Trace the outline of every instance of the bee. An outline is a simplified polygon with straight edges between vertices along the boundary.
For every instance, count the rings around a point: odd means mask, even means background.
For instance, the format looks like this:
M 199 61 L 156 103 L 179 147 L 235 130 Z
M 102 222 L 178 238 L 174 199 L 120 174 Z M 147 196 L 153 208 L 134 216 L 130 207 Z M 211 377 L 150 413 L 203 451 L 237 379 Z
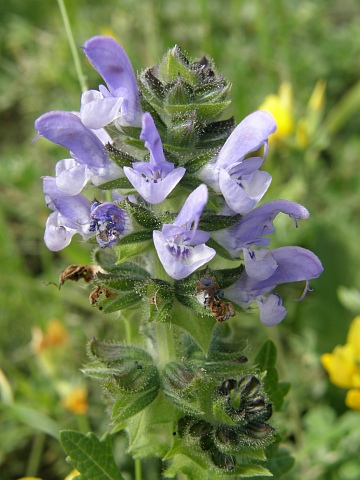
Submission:
M 224 294 L 214 276 L 206 277 L 208 276 L 200 278 L 195 287 L 195 291 L 198 298 L 203 304 L 205 309 L 208 309 L 213 316 L 219 323 L 227 320 L 231 317 L 235 316 L 236 313 L 233 306 L 230 302 L 225 302 L 222 298 Z

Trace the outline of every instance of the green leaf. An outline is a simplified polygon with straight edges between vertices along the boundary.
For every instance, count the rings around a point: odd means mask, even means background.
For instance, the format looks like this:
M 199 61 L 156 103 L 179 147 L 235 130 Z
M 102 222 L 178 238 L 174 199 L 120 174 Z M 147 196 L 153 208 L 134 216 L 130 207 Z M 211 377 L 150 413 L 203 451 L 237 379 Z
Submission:
M 275 344 L 269 339 L 265 341 L 265 342 L 255 358 L 255 361 L 263 371 L 266 371 L 266 375 L 264 379 L 264 388 L 274 406 L 276 411 L 280 411 L 283 404 L 284 397 L 288 392 L 290 388 L 290 384 L 286 382 L 278 382 L 279 377 L 278 372 L 275 366 L 277 358 L 277 350 Z
M 197 117 L 202 121 L 210 121 L 219 117 L 226 108 L 230 105 L 231 101 L 224 101 L 222 102 L 207 104 L 197 104 L 175 105 L 166 105 L 165 109 L 168 114 L 173 115 L 189 115 L 196 110 Z
M 192 175 L 194 174 L 209 162 L 216 154 L 218 150 L 216 149 L 211 149 L 210 151 L 206 151 L 200 155 L 195 157 L 190 160 L 185 164 L 186 170 L 187 173 Z
M 163 397 L 160 393 L 153 402 L 149 405 L 147 409 L 142 411 L 137 415 L 132 418 L 130 422 L 126 422 L 126 429 L 128 436 L 129 445 L 128 450 L 134 458 L 142 458 L 152 456 L 156 456 L 161 458 L 165 456 L 169 449 L 169 439 L 173 438 L 172 432 L 174 431 L 174 423 L 178 418 L 176 408 Z
M 135 291 L 134 291 L 124 295 L 108 298 L 102 301 L 98 301 L 98 305 L 104 313 L 110 313 L 118 311 L 130 307 L 142 300 L 142 296 Z
M 121 167 L 126 166 L 132 167 L 133 162 L 137 161 L 134 157 L 123 150 L 124 146 L 120 141 L 118 145 L 107 144 L 106 147 L 110 157 L 117 165 Z
M 60 426 L 53 419 L 49 417 L 45 414 L 26 406 L 21 405 L 14 403 L 9 404 L 1 404 L 6 408 L 11 411 L 16 419 L 37 430 L 39 430 L 55 438 L 59 438 Z
M 134 190 L 133 186 L 125 176 L 125 178 L 123 177 L 124 178 L 120 178 L 113 180 L 109 181 L 105 183 L 98 185 L 97 188 L 101 190 L 108 190 L 117 189 L 115 188 L 121 189 Z
M 295 460 L 287 449 L 279 446 L 280 438 L 277 438 L 277 441 L 276 441 L 265 449 L 267 461 L 267 466 L 272 474 L 274 479 L 280 479 L 286 473 L 294 467 Z M 266 477 L 261 476 L 258 480 L 265 480 Z
M 133 263 L 129 262 L 123 262 L 117 265 L 116 263 L 118 260 L 118 256 L 116 248 L 112 249 L 97 249 L 94 254 L 94 259 L 96 263 L 109 273 L 113 273 L 118 275 L 122 275 L 124 278 L 128 278 L 135 279 L 140 281 L 149 279 L 149 274 L 146 270 L 139 266 Z
M 141 348 L 130 345 L 125 345 L 113 343 L 109 344 L 100 341 L 93 337 L 88 344 L 88 354 L 91 358 L 96 359 L 107 362 L 114 362 L 122 360 L 129 359 L 135 360 L 140 362 L 145 361 L 149 362 L 152 358 L 148 352 Z
M 209 457 L 194 446 L 193 448 L 175 442 L 174 447 L 167 454 L 166 458 L 174 458 L 169 468 L 164 472 L 165 478 L 175 478 L 177 474 L 181 472 L 188 480 L 217 480 L 229 478 L 256 477 L 271 477 L 272 475 L 267 468 L 262 466 L 253 464 L 245 465 L 237 464 L 234 470 L 229 470 L 216 468 L 212 463 Z
M 100 441 L 93 432 L 86 435 L 79 432 L 69 430 L 65 430 L 60 433 L 60 441 L 64 450 L 69 457 L 69 463 L 80 472 L 82 480 L 124 480 L 118 469 L 115 462 L 112 451 L 112 444 L 110 435 L 105 435 Z
M 127 278 L 122 275 L 106 274 L 98 273 L 96 277 L 96 283 L 101 285 L 105 285 L 109 288 L 122 291 L 129 291 L 134 289 L 142 283 L 135 279 Z
M 201 316 L 177 302 L 174 306 L 171 319 L 171 323 L 176 325 L 182 328 L 190 334 L 202 350 L 206 353 L 209 347 L 214 327 L 216 323 L 213 317 L 207 315 Z
M 161 224 L 155 214 L 147 208 L 136 204 L 129 201 L 124 201 L 121 205 L 136 221 L 141 227 L 148 229 L 152 229 L 150 230 L 161 228 Z
M 206 242 L 207 246 L 208 246 L 216 250 L 217 254 L 218 254 L 225 259 L 230 260 L 234 260 L 234 259 L 227 250 L 212 238 L 211 238 Z
M 164 390 L 164 394 L 168 400 L 172 402 L 175 405 L 183 412 L 189 415 L 193 414 L 194 415 L 203 415 L 205 412 L 192 403 L 183 398 L 179 397 L 180 396 L 169 391 Z
M 277 350 L 275 345 L 270 339 L 266 340 L 256 356 L 255 361 L 263 370 L 267 370 L 271 368 L 275 367 L 277 358 Z
M 195 73 L 190 71 L 189 69 L 176 58 L 178 49 L 179 48 L 175 47 L 169 51 L 161 62 L 159 66 L 160 79 L 166 84 L 171 82 L 179 76 L 191 85 L 197 83 L 197 78 Z
M 199 224 L 199 228 L 208 232 L 213 231 L 219 230 L 231 227 L 233 225 L 241 218 L 241 215 L 228 216 L 222 215 L 205 214 L 201 217 Z
M 143 410 L 147 407 L 153 402 L 157 395 L 159 391 L 159 385 L 155 385 L 150 389 L 137 393 L 121 393 L 113 406 L 112 415 L 114 425 L 120 424 L 122 425 L 125 420 L 134 416 Z
M 119 254 L 117 265 L 121 264 L 138 255 L 142 253 L 150 250 L 153 246 L 152 235 L 152 231 L 142 231 L 133 233 L 123 238 L 119 244 L 117 249 Z
M 218 84 L 214 85 L 210 83 L 211 84 L 205 84 L 195 90 L 195 96 L 196 100 L 200 103 L 206 103 L 222 101 L 226 100 L 229 96 L 231 88 L 231 83 L 222 85 Z

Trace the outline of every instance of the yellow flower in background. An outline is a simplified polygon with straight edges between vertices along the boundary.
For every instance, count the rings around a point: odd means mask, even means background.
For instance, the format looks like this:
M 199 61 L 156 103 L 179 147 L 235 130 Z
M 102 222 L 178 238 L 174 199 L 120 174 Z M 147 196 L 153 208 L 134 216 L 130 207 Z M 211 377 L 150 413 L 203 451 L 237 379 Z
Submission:
M 353 346 L 355 353 L 355 358 L 357 362 L 360 362 L 360 316 L 357 316 L 352 322 L 349 329 L 347 340 L 348 343 Z
M 85 387 L 80 386 L 72 389 L 62 400 L 62 405 L 68 410 L 74 413 L 79 414 L 84 414 L 88 411 L 87 392 Z
M 354 359 L 354 350 L 352 346 L 348 344 L 341 346 L 336 346 L 332 353 L 326 353 L 321 356 L 321 360 L 322 364 L 327 371 L 329 375 L 331 383 L 342 388 L 351 388 L 353 385 L 353 378 L 356 373 L 357 368 Z
M 277 131 L 269 137 L 269 143 L 283 140 L 292 134 L 294 128 L 293 117 L 293 106 L 292 87 L 289 82 L 283 82 L 279 88 L 278 94 L 272 94 L 268 95 L 258 109 L 267 111 L 273 115 L 277 124 Z
M 67 331 L 65 326 L 59 319 L 53 319 L 48 322 L 44 333 L 40 328 L 36 327 L 33 329 L 32 336 L 32 349 L 35 354 L 39 354 L 45 350 L 57 346 L 66 345 L 69 339 Z
M 321 362 L 328 373 L 331 383 L 342 388 L 346 388 L 350 389 L 347 393 L 345 402 L 348 407 L 360 411 L 360 316 L 357 316 L 352 322 L 350 326 L 347 338 L 347 343 L 342 346 L 336 346 L 332 353 L 326 353 L 321 356 Z
M 37 477 L 22 477 L 17 480 L 42 480 L 41 478 Z
M 347 392 L 345 400 L 345 405 L 346 403 L 347 407 L 355 410 L 360 411 L 360 389 L 352 389 Z
M 80 475 L 80 472 L 79 472 L 75 469 L 73 470 L 66 476 L 64 480 L 73 480 L 76 476 Z
M 325 101 L 325 96 L 326 84 L 325 80 L 321 79 L 316 84 L 308 103 L 310 109 L 315 112 L 321 112 L 324 107 Z
M 269 137 L 269 143 L 280 143 L 286 139 L 290 139 L 294 145 L 301 149 L 306 148 L 315 134 L 319 129 L 325 102 L 326 81 L 320 79 L 316 84 L 307 104 L 307 110 L 304 116 L 296 119 L 294 111 L 292 87 L 289 82 L 283 82 L 279 88 L 278 94 L 271 94 L 265 97 L 264 101 L 259 107 L 260 110 L 265 110 L 272 114 L 276 121 L 278 127 L 275 133 Z

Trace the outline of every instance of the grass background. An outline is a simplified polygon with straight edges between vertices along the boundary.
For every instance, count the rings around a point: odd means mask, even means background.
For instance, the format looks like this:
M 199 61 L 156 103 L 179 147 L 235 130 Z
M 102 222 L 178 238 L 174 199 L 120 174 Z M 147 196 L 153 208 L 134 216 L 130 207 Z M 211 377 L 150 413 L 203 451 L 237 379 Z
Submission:
M 283 379 L 293 383 L 288 410 L 284 415 L 289 429 L 289 443 L 294 449 L 298 464 L 288 479 L 356 480 L 360 473 L 355 449 L 360 445 L 360 413 L 345 411 L 343 391 L 330 385 L 320 363 L 320 355 L 345 342 L 348 327 L 353 316 L 360 313 L 360 134 L 360 6 L 357 0 L 202 0 L 109 0 L 105 3 L 92 0 L 75 0 L 66 3 L 76 42 L 80 46 L 92 35 L 107 34 L 115 36 L 127 52 L 136 71 L 156 63 L 170 46 L 178 44 L 195 59 L 205 54 L 213 59 L 217 67 L 232 84 L 233 103 L 228 112 L 238 121 L 258 107 L 269 93 L 276 93 L 282 81 L 292 82 L 295 120 L 306 115 L 308 100 L 318 79 L 326 80 L 326 102 L 323 119 L 311 143 L 302 150 L 290 142 L 273 148 L 265 167 L 274 178 L 265 200 L 284 198 L 300 202 L 309 209 L 312 216 L 295 231 L 289 219 L 277 219 L 277 235 L 271 245 L 299 244 L 314 251 L 324 263 L 325 273 L 313 283 L 314 292 L 299 304 L 291 301 L 300 294 L 297 287 L 287 286 L 280 289 L 290 314 L 277 329 L 264 329 L 254 315 L 240 327 L 256 347 L 267 335 L 274 339 L 280 351 L 279 368 Z M 33 144 L 35 119 L 48 110 L 79 110 L 80 89 L 57 3 L 49 0 L 9 0 L 0 4 L 0 330 L 0 367 L 4 375 L 1 379 L 3 404 L 0 408 L 0 479 L 14 480 L 26 474 L 38 475 L 46 480 L 57 480 L 65 477 L 69 470 L 57 441 L 33 426 L 45 427 L 31 417 L 34 411 L 43 412 L 42 422 L 51 417 L 63 428 L 92 429 L 101 434 L 108 426 L 96 386 L 86 384 L 79 371 L 86 357 L 85 346 L 88 338 L 119 339 L 123 334 L 114 319 L 102 316 L 87 305 L 87 294 L 81 286 L 65 285 L 60 292 L 47 282 L 57 282 L 59 272 L 71 263 L 89 263 L 91 248 L 77 241 L 60 253 L 50 253 L 43 244 L 43 230 L 48 213 L 41 190 L 41 175 L 52 175 L 56 161 L 64 156 L 62 149 L 41 140 Z M 44 329 L 53 318 L 61 320 L 67 328 L 69 341 L 65 349 L 47 353 L 41 358 L 31 349 L 34 327 Z M 61 405 L 61 387 L 64 382 L 72 385 L 85 384 L 89 391 L 90 410 L 87 416 L 72 414 Z M 89 86 L 96 89 L 101 79 L 82 56 L 82 65 Z M 119 462 L 126 459 L 121 452 L 125 441 L 121 437 L 117 445 Z M 154 478 L 155 464 L 148 464 L 148 478 Z M 13 404 L 33 409 L 22 414 Z

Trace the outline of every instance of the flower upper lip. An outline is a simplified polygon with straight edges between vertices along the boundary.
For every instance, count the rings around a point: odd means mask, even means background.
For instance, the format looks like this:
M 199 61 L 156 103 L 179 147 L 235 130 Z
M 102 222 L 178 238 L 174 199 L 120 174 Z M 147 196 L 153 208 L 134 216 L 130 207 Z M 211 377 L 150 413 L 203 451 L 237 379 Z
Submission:
M 84 45 L 84 51 L 89 61 L 102 77 L 107 85 L 107 89 L 103 86 L 99 86 L 99 92 L 95 91 L 84 92 L 82 99 L 81 117 L 85 125 L 91 128 L 100 128 L 115 120 L 121 124 L 125 124 L 137 126 L 140 122 L 141 111 L 136 78 L 130 61 L 125 51 L 113 38 L 105 36 L 95 36 L 88 40 Z
M 124 167 L 124 174 L 137 191 L 148 203 L 155 204 L 161 203 L 175 187 L 184 175 L 186 170 L 184 167 L 175 168 L 173 163 L 167 162 L 164 155 L 160 137 L 150 113 L 145 113 L 142 117 L 142 130 L 140 136 L 150 153 L 150 162 L 134 162 L 132 167 Z

